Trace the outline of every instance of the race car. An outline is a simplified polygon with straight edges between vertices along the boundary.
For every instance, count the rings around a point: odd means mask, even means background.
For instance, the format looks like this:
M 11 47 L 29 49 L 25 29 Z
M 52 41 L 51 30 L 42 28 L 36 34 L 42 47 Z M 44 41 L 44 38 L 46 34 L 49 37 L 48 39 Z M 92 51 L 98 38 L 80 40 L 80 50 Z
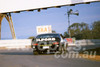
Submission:
M 48 34 L 43 34 L 37 35 L 35 39 L 32 39 L 31 47 L 33 48 L 33 54 L 35 55 L 36 54 L 49 53 L 54 53 L 58 51 L 61 53 L 62 51 L 66 51 L 67 46 L 68 46 L 67 42 L 66 42 L 61 34 L 57 33 L 46 33 Z

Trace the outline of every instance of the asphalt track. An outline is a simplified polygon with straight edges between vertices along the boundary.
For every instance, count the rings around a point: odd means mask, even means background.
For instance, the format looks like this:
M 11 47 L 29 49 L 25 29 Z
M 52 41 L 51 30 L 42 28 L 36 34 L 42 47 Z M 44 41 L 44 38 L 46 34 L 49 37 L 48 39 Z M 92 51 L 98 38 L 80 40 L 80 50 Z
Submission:
M 49 54 L 48 56 L 48 54 L 38 55 L 34 55 L 32 54 L 32 50 L 31 49 L 27 50 L 20 50 L 22 49 L 18 50 L 12 49 L 14 50 L 0 50 L 0 67 L 100 67 L 100 62 L 88 60 L 89 59 L 77 58 L 65 58 L 59 57 L 61 58 L 55 58 L 53 54 Z

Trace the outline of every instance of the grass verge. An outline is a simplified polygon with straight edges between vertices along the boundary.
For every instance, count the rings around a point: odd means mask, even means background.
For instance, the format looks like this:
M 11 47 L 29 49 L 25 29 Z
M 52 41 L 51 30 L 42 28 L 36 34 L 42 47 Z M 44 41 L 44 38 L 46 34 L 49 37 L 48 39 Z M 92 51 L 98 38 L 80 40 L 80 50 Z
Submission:
M 100 61 L 100 46 L 99 48 L 91 49 L 80 52 L 80 56 L 87 59 L 96 61 Z M 87 53 L 89 54 L 84 54 L 85 51 L 89 52 Z M 87 55 L 87 57 L 83 57 L 86 55 Z M 94 55 L 94 53 L 95 53 L 95 54 Z

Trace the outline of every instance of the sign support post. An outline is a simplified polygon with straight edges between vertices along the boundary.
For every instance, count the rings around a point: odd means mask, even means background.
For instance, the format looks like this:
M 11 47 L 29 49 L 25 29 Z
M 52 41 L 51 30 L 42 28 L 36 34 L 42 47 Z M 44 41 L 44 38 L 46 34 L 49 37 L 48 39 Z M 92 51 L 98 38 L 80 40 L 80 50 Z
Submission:
M 1 38 L 1 29 L 2 21 L 5 16 L 5 14 L 3 15 L 4 14 L 0 14 L 0 40 Z
M 4 17 L 6 18 L 9 24 L 12 36 L 13 39 L 16 39 L 16 37 L 13 24 L 12 20 L 11 15 L 10 13 L 6 14 L 0 14 L 0 40 L 1 38 L 1 24 Z

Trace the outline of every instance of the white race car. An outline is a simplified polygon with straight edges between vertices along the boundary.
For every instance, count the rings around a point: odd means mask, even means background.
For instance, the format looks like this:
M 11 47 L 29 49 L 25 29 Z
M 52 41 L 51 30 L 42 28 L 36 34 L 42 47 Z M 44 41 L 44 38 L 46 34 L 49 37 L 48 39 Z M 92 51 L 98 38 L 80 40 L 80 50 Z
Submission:
M 57 51 L 59 51 L 61 54 L 62 51 L 66 51 L 68 45 L 66 41 L 64 41 L 64 39 L 62 35 L 57 33 L 46 33 L 48 34 L 43 34 L 37 35 L 35 39 L 32 40 L 32 42 L 31 46 L 33 49 L 33 54 L 38 54 L 45 53 L 50 52 L 48 53 L 53 53 Z

